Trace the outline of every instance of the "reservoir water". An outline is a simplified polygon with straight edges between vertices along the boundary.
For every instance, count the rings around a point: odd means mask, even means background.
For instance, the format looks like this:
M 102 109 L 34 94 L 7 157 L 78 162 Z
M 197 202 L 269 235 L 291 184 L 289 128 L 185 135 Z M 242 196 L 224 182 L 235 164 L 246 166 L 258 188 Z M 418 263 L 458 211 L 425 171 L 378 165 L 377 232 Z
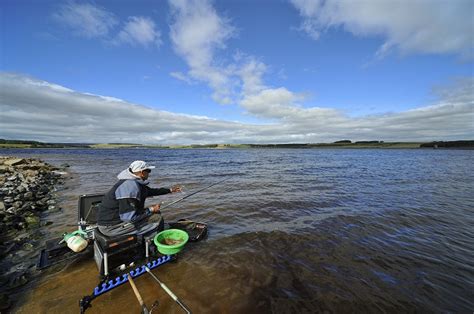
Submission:
M 154 273 L 196 313 L 293 313 L 338 312 L 472 312 L 474 308 L 474 150 L 296 149 L 177 149 L 63 150 L 32 150 L 3 150 L 0 154 L 39 158 L 54 165 L 69 164 L 70 177 L 59 195 L 62 212 L 43 217 L 54 223 L 45 227 L 45 238 L 58 236 L 75 228 L 68 225 L 77 221 L 77 199 L 79 195 L 105 192 L 115 183 L 117 174 L 135 160 L 145 160 L 157 166 L 150 175 L 151 186 L 166 187 L 181 183 L 185 193 L 190 193 L 227 177 L 228 180 L 163 211 L 165 221 L 187 218 L 209 223 L 209 235 L 204 241 L 187 245 L 177 262 L 157 268 Z M 32 284 L 20 295 L 13 311 L 20 313 L 62 313 L 79 311 L 78 300 L 91 292 L 97 283 L 97 269 L 92 259 L 70 264 L 60 270 L 48 273 Z M 124 285 L 96 299 L 88 313 L 118 312 L 123 313 L 138 313 L 140 308 L 129 285 Z M 148 306 L 159 299 L 158 311 L 164 313 L 181 313 L 181 308 L 146 274 L 134 280 Z M 162 202 L 166 204 L 186 194 L 174 194 L 152 199 L 150 203 Z

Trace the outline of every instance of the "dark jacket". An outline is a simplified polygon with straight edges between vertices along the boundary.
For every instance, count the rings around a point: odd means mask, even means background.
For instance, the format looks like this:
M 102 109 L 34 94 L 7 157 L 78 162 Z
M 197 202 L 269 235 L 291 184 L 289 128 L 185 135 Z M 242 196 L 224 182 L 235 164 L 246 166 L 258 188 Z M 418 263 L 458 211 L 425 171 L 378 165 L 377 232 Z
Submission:
M 98 210 L 98 225 L 106 226 L 116 225 L 125 222 L 137 223 L 152 215 L 151 210 L 143 208 L 147 197 L 156 196 L 171 193 L 171 190 L 166 188 L 151 188 L 147 186 L 149 182 L 141 180 L 134 175 L 127 168 L 117 176 L 119 180 L 104 196 Z

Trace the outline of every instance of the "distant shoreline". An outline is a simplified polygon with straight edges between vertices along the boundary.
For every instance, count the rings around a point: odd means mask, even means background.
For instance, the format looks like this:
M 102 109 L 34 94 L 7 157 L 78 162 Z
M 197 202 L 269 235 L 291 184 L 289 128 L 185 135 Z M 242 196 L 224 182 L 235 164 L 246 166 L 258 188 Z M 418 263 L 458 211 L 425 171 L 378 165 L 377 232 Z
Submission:
M 86 143 L 47 143 L 32 141 L 4 140 L 0 139 L 0 149 L 16 149 L 20 148 L 29 149 L 47 148 L 64 149 L 159 149 L 252 149 L 257 148 L 278 149 L 285 148 L 289 149 L 293 148 L 304 149 L 316 149 L 335 148 L 346 149 L 350 148 L 355 149 L 410 149 L 429 148 L 434 149 L 438 148 L 447 149 L 474 149 L 474 140 L 450 141 L 420 142 L 395 142 L 373 141 L 364 141 L 352 142 L 347 140 L 330 143 L 312 143 L 298 144 L 294 143 L 278 144 L 213 144 L 179 145 L 148 145 L 128 143 L 106 143 L 102 144 Z

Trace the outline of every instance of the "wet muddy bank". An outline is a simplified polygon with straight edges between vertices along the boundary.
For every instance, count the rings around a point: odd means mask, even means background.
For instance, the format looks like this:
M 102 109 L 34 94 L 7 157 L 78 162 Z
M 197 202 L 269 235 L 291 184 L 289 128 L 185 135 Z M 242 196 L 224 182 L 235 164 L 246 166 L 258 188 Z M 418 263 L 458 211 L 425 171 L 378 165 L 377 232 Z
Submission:
M 63 164 L 59 168 L 34 158 L 20 158 L 8 156 L 0 156 L 0 265 L 2 272 L 0 279 L 0 311 L 7 310 L 12 304 L 12 296 L 22 289 L 26 285 L 37 275 L 35 271 L 36 257 L 40 249 L 44 233 L 43 227 L 52 223 L 44 220 L 49 214 L 61 211 L 58 202 L 56 192 L 63 186 L 65 170 L 69 165 Z

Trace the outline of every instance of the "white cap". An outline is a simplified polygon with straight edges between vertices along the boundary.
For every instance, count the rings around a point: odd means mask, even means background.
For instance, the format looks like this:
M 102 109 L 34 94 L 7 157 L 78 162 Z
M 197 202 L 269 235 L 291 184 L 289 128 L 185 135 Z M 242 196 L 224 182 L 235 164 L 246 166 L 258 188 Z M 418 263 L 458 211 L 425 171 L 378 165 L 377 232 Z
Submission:
M 144 161 L 138 160 L 133 162 L 132 162 L 129 167 L 130 171 L 134 173 L 149 169 L 153 169 L 156 167 L 154 166 L 149 165 Z

